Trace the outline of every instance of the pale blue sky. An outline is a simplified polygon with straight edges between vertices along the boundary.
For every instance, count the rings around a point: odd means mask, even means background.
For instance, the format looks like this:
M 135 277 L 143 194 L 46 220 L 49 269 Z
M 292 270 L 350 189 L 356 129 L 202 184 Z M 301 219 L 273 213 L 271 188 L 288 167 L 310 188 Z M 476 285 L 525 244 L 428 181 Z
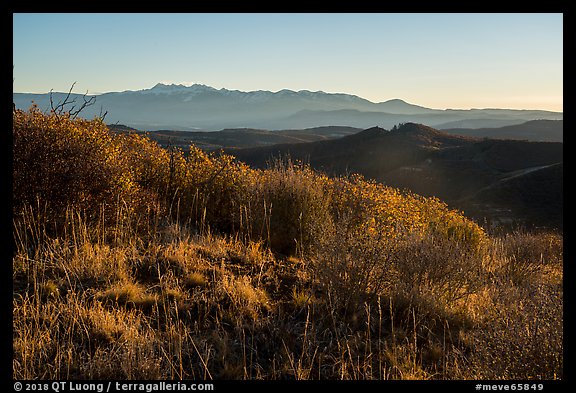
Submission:
M 289 89 L 349 93 L 377 102 L 395 98 L 432 108 L 499 108 L 563 110 L 563 14 L 362 14 L 358 13 L 320 14 L 70 14 L 13 14 L 13 41 L 14 91 L 44 93 L 50 90 L 65 91 L 77 80 L 75 92 L 97 93 L 150 88 L 159 82 L 188 84 L 199 83 L 215 87 L 248 91 Z

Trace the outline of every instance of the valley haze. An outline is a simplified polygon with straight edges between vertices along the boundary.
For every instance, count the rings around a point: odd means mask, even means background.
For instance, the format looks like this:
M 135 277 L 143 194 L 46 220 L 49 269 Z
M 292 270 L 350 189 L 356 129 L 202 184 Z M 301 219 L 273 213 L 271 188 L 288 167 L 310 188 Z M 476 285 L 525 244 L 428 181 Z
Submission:
M 271 130 L 298 129 L 326 126 L 344 126 L 364 129 L 376 126 L 388 128 L 403 122 L 416 122 L 439 129 L 452 128 L 480 128 L 510 126 L 533 120 L 563 120 L 563 113 L 540 110 L 494 109 L 434 109 L 408 103 L 400 99 L 396 99 L 375 103 L 356 95 L 303 90 L 297 91 L 285 89 L 274 92 L 265 90 L 249 91 L 218 89 L 201 84 L 186 85 L 157 83 L 153 88 L 133 91 L 112 92 L 96 95 L 87 95 L 86 99 L 95 96 L 95 104 L 84 109 L 82 115 L 88 119 L 108 111 L 105 121 L 111 124 L 118 123 L 139 129 L 151 131 L 168 129 L 189 131 L 196 130 L 214 131 L 226 128 L 255 128 Z M 13 93 L 13 102 L 18 109 L 28 109 L 33 102 L 43 111 L 50 111 L 50 94 Z M 67 93 L 54 91 L 52 98 L 55 105 L 64 101 Z M 71 93 L 70 100 L 76 99 L 76 104 L 82 101 L 83 94 Z

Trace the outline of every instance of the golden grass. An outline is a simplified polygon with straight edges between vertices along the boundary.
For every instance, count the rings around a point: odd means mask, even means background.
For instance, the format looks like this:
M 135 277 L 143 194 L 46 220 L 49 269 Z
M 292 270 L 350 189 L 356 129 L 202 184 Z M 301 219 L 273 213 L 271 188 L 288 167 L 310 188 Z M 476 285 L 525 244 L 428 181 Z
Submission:
M 74 243 L 65 238 L 40 244 L 32 257 L 20 246 L 14 256 L 15 275 L 22 284 L 14 292 L 14 376 L 21 379 L 116 378 L 349 379 L 453 379 L 562 378 L 562 275 L 561 256 L 521 282 L 514 280 L 504 265 L 512 260 L 510 254 L 498 254 L 507 238 L 491 239 L 494 249 L 480 260 L 481 271 L 464 279 L 475 280 L 474 290 L 459 296 L 448 296 L 442 282 L 433 278 L 437 264 L 423 264 L 419 282 L 412 249 L 390 265 L 395 272 L 386 287 L 362 295 L 355 289 L 330 284 L 323 266 L 308 258 L 277 259 L 259 244 L 247 244 L 227 238 L 199 235 L 165 243 L 162 238 L 145 246 L 137 241 L 114 246 L 99 244 L 97 236 Z M 151 256 L 157 268 L 154 280 L 138 271 L 134 264 Z M 440 252 L 438 244 L 416 244 L 420 256 Z M 400 269 L 403 261 L 412 265 Z M 458 258 L 448 247 L 449 256 Z M 464 266 L 470 262 L 462 255 Z
M 188 155 L 167 152 L 137 136 L 110 137 L 98 122 L 60 120 L 33 111 L 15 114 L 15 188 L 13 279 L 13 375 L 15 379 L 382 379 L 563 379 L 563 235 L 548 233 L 512 233 L 499 237 L 488 236 L 482 228 L 436 199 L 425 198 L 354 177 L 333 180 L 304 166 L 282 164 L 264 171 L 254 171 L 226 156 L 209 155 L 193 147 Z M 71 153 L 78 168 L 68 173 L 63 153 Z M 65 193 L 71 175 L 78 192 Z M 39 168 L 30 168 L 35 153 Z M 36 169 L 47 176 L 45 180 L 36 176 Z M 91 151 L 101 142 L 103 151 Z M 80 157 L 92 154 L 85 164 Z

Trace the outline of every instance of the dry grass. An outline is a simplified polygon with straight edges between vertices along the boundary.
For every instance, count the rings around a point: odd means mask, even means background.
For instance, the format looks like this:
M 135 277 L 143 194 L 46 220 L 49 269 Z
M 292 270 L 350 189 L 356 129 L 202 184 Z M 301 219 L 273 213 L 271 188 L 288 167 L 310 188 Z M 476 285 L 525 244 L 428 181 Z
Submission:
M 98 123 L 64 120 L 64 124 L 35 112 L 15 114 L 15 197 L 13 275 L 13 376 L 17 379 L 425 379 L 563 379 L 563 269 L 562 234 L 513 233 L 491 238 L 480 227 L 437 200 L 406 193 L 358 178 L 330 179 L 305 166 L 285 165 L 255 172 L 225 156 L 208 155 L 194 148 L 186 158 L 180 153 L 171 154 L 138 137 L 110 138 Z M 52 164 L 50 156 L 71 150 L 79 166 L 72 172 L 64 171 L 69 163 L 60 157 Z M 41 155 L 36 163 L 51 181 L 38 180 L 29 160 L 32 154 Z M 80 191 L 70 194 L 61 191 L 72 179 Z M 100 154 L 88 150 L 100 141 L 105 148 Z M 86 152 L 93 155 L 84 167 L 79 157 Z
M 99 243 L 97 232 L 75 241 L 71 238 L 45 239 L 31 255 L 21 242 L 14 258 L 15 291 L 14 296 L 14 377 L 23 379 L 116 378 L 339 379 L 562 379 L 562 260 L 560 236 L 520 234 L 492 239 L 485 255 L 467 254 L 453 244 L 432 239 L 390 244 L 385 285 L 377 286 L 369 281 L 381 277 L 371 273 L 362 289 L 342 282 L 340 265 L 322 264 L 331 252 L 346 257 L 344 250 L 324 250 L 324 259 L 276 258 L 259 243 L 245 243 L 225 237 L 201 234 L 166 238 L 159 230 L 157 240 L 146 244 L 136 239 L 114 246 Z M 532 243 L 536 266 L 519 282 L 512 266 L 521 256 L 509 250 L 515 250 L 519 235 L 524 243 L 522 258 L 526 258 L 526 246 Z M 440 263 L 447 263 L 451 273 L 439 274 Z M 352 248 L 347 258 L 359 258 L 359 250 Z

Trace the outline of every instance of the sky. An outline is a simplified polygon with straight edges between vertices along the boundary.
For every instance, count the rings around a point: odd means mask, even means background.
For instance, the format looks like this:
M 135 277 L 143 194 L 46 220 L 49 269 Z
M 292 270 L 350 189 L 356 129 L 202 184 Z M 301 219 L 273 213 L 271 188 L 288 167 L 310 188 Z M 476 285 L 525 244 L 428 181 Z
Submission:
M 13 92 L 43 93 L 68 90 L 76 82 L 74 92 L 94 94 L 116 91 L 148 89 L 158 83 L 199 84 L 242 91 L 291 89 L 353 94 L 375 102 L 398 99 L 426 107 L 439 109 L 500 108 L 563 111 L 563 15 L 547 13 L 429 14 L 296 13 L 170 14 L 123 14 L 26 13 L 13 15 Z

